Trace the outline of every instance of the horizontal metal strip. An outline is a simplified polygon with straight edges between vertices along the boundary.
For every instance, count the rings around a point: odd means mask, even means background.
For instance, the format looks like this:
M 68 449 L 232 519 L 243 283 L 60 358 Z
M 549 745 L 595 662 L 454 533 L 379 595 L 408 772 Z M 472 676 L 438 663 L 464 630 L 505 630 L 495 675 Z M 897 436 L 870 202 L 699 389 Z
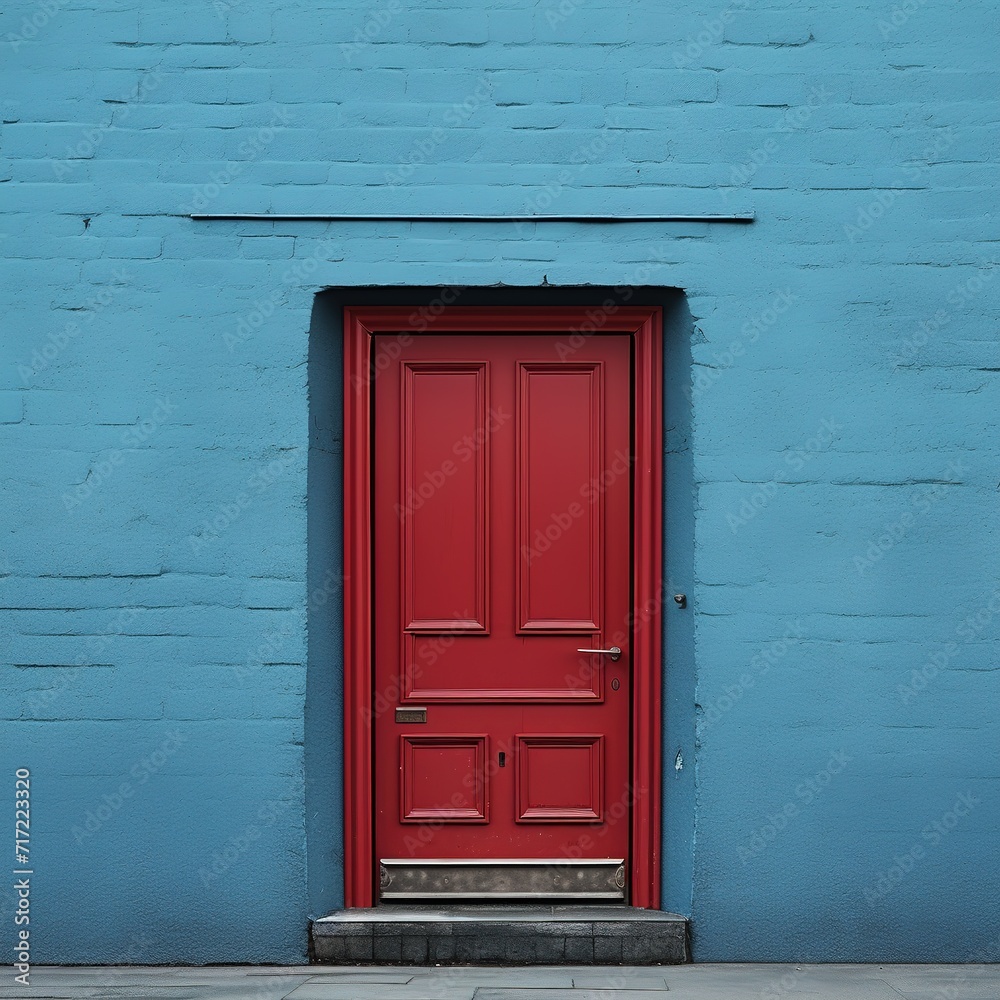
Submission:
M 188 217 L 195 221 L 347 222 L 383 221 L 396 222 L 437 222 L 448 223 L 511 222 L 515 223 L 558 222 L 614 224 L 623 223 L 749 223 L 754 221 L 755 214 L 709 215 L 550 215 L 542 216 L 405 214 L 295 214 L 263 213 L 206 213 L 202 214 L 192 214 Z
M 480 899 L 499 898 L 625 900 L 626 866 L 620 859 L 586 859 L 585 863 L 566 858 L 558 859 L 483 859 L 476 861 L 467 859 L 426 861 L 422 859 L 382 859 L 380 866 L 380 899 Z
M 396 892 L 382 890 L 380 899 L 399 899 L 403 900 L 426 899 L 533 899 L 556 900 L 570 899 L 591 900 L 596 899 L 623 900 L 622 890 L 608 891 L 576 892 L 566 891 L 545 891 L 503 892 L 486 890 L 479 892 L 446 891 L 426 892 Z
M 584 859 L 574 859 L 564 857 L 545 859 L 481 859 L 380 859 L 380 863 L 387 866 L 394 865 L 403 865 L 409 867 L 422 867 L 434 865 L 456 866 L 467 865 L 481 867 L 490 867 L 500 865 L 506 865 L 552 867 L 575 867 L 591 865 L 616 866 L 624 863 L 624 858 Z

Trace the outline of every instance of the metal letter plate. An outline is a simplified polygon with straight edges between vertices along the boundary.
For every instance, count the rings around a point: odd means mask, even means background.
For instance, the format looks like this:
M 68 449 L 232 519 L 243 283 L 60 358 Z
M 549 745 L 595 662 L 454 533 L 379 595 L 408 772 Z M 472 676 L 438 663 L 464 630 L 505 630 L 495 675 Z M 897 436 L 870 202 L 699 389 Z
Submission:
M 395 710 L 395 723 L 426 723 L 426 718 L 427 710 L 425 707 L 413 708 L 403 708 L 397 707 Z

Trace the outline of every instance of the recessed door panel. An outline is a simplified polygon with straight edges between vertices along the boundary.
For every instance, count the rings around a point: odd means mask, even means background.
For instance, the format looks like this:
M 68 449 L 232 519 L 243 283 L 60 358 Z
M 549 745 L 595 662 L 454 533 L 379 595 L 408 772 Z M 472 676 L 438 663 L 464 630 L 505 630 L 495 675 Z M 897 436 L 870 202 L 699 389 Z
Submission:
M 561 735 L 522 735 L 518 737 L 517 818 L 519 822 L 601 822 L 604 814 L 604 784 L 603 737 L 599 735 Z
M 400 817 L 403 822 L 488 822 L 488 774 L 486 768 L 488 738 L 484 736 L 440 735 L 436 736 L 402 736 L 400 744 L 401 756 L 401 804 Z
M 401 524 L 404 591 L 404 628 L 407 632 L 439 633 L 443 631 L 486 632 L 489 551 L 487 542 L 489 439 L 482 429 L 488 427 L 488 363 L 432 363 L 408 362 L 403 364 L 402 491 L 395 509 Z
M 518 630 L 576 635 L 598 632 L 602 628 L 604 516 L 602 481 L 604 429 L 602 420 L 603 364 L 520 363 L 518 367 L 518 450 L 516 458 L 517 543 L 519 570 L 517 577 Z

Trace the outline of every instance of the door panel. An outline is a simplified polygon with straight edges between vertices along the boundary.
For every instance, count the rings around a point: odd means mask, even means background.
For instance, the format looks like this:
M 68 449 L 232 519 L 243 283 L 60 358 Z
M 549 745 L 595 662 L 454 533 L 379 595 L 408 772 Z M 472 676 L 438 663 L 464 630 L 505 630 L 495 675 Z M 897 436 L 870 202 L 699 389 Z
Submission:
M 488 737 L 484 735 L 470 736 L 436 736 L 401 736 L 400 741 L 401 822 L 488 822 L 489 806 L 487 760 Z
M 593 633 L 602 630 L 603 602 L 604 494 L 581 496 L 581 484 L 599 483 L 603 462 L 602 394 L 604 377 L 603 364 L 518 364 L 518 450 L 515 458 L 518 573 L 517 578 L 518 632 L 544 632 L 564 634 Z M 572 427 L 572 433 L 560 433 L 560 427 Z
M 564 335 L 475 335 L 417 337 L 402 348 L 394 336 L 376 337 L 375 352 L 392 348 L 399 357 L 374 383 L 374 705 L 384 707 L 374 718 L 375 856 L 395 872 L 425 860 L 458 878 L 468 893 L 514 892 L 517 871 L 534 895 L 547 894 L 538 867 L 513 864 L 513 859 L 591 860 L 591 873 L 566 879 L 586 888 L 599 877 L 598 898 L 615 889 L 616 865 L 628 856 L 631 678 L 629 649 L 617 660 L 577 649 L 605 649 L 611 637 L 628 633 L 631 577 L 630 340 L 627 335 L 592 336 L 563 361 Z M 489 859 L 503 859 L 505 878 L 482 874 Z M 426 873 L 407 873 L 406 884 L 426 886 Z M 426 707 L 425 713 L 395 714 L 395 706 Z M 385 883 L 385 898 L 399 894 Z
M 599 735 L 519 735 L 517 739 L 517 822 L 602 822 L 604 813 L 604 793 L 603 736 Z
M 403 394 L 402 485 L 396 513 L 401 522 L 404 593 L 403 625 L 407 634 L 454 632 L 488 632 L 488 490 L 489 440 L 485 440 L 476 452 L 461 462 L 452 451 L 456 436 L 474 439 L 480 428 L 487 427 L 488 364 L 407 363 L 403 365 Z M 448 539 L 449 558 L 441 559 L 442 540 Z

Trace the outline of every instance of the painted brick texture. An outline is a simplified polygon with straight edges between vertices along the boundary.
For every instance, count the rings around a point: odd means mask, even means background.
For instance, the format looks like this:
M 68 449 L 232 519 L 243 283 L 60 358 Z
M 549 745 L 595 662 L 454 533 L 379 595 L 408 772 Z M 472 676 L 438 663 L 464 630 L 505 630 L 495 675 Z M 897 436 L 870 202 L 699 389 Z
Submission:
M 667 554 L 672 583 L 689 594 L 690 642 L 667 667 L 665 906 L 692 916 L 696 960 L 969 961 L 994 941 L 999 872 L 997 465 L 1000 451 L 1000 362 L 995 211 L 1000 25 L 993 2 L 705 3 L 499 0 L 481 5 L 220 0 L 137 6 L 132 0 L 18 0 L 0 13 L 0 331 L 0 443 L 5 460 L 0 561 L 2 772 L 33 768 L 37 962 L 302 961 L 308 917 L 340 904 L 337 715 L 310 714 L 310 670 L 340 671 L 336 612 L 322 642 L 308 632 L 319 608 L 336 608 L 336 573 L 318 597 L 307 560 L 336 561 L 334 531 L 318 556 L 306 523 L 310 503 L 339 514 L 336 373 L 309 349 L 315 295 L 331 286 L 653 285 L 684 290 L 692 323 L 666 346 L 670 399 L 667 447 L 689 463 L 668 486 L 691 510 L 689 571 Z M 690 224 L 192 223 L 191 212 L 337 212 L 757 214 L 752 226 Z

